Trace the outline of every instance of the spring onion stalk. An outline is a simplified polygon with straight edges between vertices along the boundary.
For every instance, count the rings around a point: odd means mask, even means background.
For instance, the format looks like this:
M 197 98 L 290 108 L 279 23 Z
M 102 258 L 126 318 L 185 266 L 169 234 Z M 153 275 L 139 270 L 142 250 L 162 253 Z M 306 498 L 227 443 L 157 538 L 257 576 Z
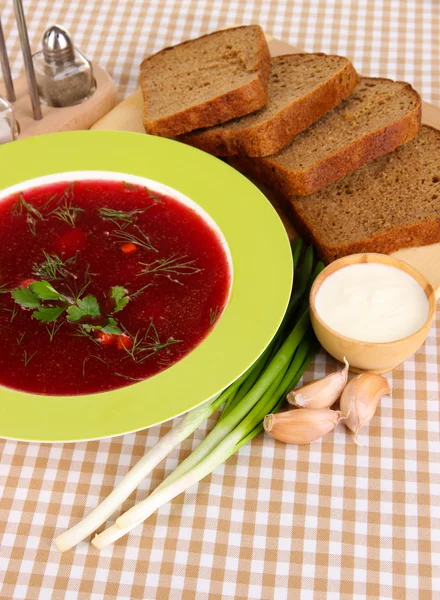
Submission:
M 306 252 L 303 263 L 298 276 L 298 282 L 296 282 L 286 313 L 280 326 L 280 332 L 286 329 L 298 307 L 299 301 L 304 297 L 304 301 L 308 301 L 308 293 L 315 277 L 317 276 L 324 266 L 321 262 L 316 266 L 323 265 L 318 269 L 317 267 L 311 278 L 311 274 L 313 265 L 313 248 L 309 247 Z M 237 393 L 230 397 L 225 406 L 219 418 L 219 422 L 223 420 L 230 412 L 243 398 L 252 387 L 259 376 L 265 365 L 262 359 L 260 363 L 243 383 Z M 302 250 L 303 242 L 301 238 L 295 238 L 291 245 L 294 264 L 295 268 L 297 267 L 299 256 Z M 266 361 L 271 354 L 270 349 L 277 350 L 281 341 L 281 335 L 277 335 L 269 347 L 266 352 Z M 299 312 L 305 312 L 308 306 L 306 306 Z
M 121 537 L 142 522 L 165 503 L 169 501 L 206 476 L 233 454 L 237 445 L 246 434 L 247 429 L 253 429 L 257 424 L 257 405 L 236 429 L 226 438 L 202 461 L 194 468 L 188 471 L 171 485 L 162 486 L 156 490 L 145 500 L 136 505 L 118 518 L 115 525 L 110 528 L 111 534 L 103 532 L 92 540 L 93 545 L 103 549 L 107 535 L 111 535 L 113 541 L 120 539 L 115 528 L 120 530 Z M 261 400 L 267 405 L 267 398 L 274 392 L 283 377 L 286 366 L 273 382 Z
M 113 513 L 138 486 L 145 477 L 171 452 L 173 448 L 184 440 L 196 430 L 219 406 L 218 400 L 198 407 L 187 413 L 179 423 L 162 437 L 159 441 L 127 474 L 110 495 L 80 522 L 60 535 L 55 540 L 55 545 L 62 552 L 68 550 L 91 534 L 110 517 Z
M 67 551 L 90 535 L 105 522 L 130 495 L 153 469 L 178 445 L 188 437 L 220 407 L 229 397 L 236 392 L 247 375 L 248 371 L 216 398 L 188 412 L 176 426 L 162 437 L 155 445 L 125 476 L 108 497 L 81 521 L 58 536 L 54 543 L 61 552 Z
M 183 461 L 173 472 L 153 493 L 157 493 L 174 482 L 208 458 L 211 453 L 226 439 L 231 439 L 231 445 L 233 439 L 229 436 L 238 429 L 245 434 L 259 422 L 251 427 L 246 426 L 255 413 L 267 404 L 267 396 L 271 397 L 280 383 L 279 378 L 280 374 L 284 375 L 290 364 L 291 358 L 308 329 L 309 317 L 307 312 L 303 316 L 258 381 L 242 401 L 223 421 L 219 422 L 188 458 Z M 117 521 L 123 527 L 125 520 L 122 515 Z M 269 410 L 263 414 L 260 420 L 262 420 Z M 276 382 L 275 390 L 273 387 Z
M 303 242 L 302 238 L 296 237 L 291 243 L 292 259 L 293 257 L 293 259 L 294 266 L 295 270 L 298 264 L 301 253 L 303 246 Z
M 209 454 L 207 458 L 201 462 L 193 469 L 187 472 L 171 485 L 161 486 L 145 500 L 128 511 L 117 520 L 116 524 L 107 529 L 93 539 L 92 544 L 99 549 L 103 548 L 115 542 L 136 527 L 152 514 L 163 504 L 171 500 L 192 485 L 202 479 L 226 460 L 240 448 L 247 443 L 263 429 L 262 421 L 266 414 L 278 409 L 283 401 L 288 386 L 292 380 L 292 373 L 295 372 L 297 383 L 316 352 L 310 355 L 310 340 L 306 337 L 299 346 L 290 365 L 286 365 L 274 380 L 253 409 L 233 432 L 219 444 L 215 450 Z
M 192 453 L 177 467 L 155 491 L 171 484 L 197 465 L 201 461 L 205 459 L 243 420 L 261 398 L 278 375 L 290 361 L 293 354 L 309 327 L 309 316 L 307 311 L 301 318 L 293 330 L 253 387 L 242 401 L 222 421 L 218 422 L 214 428 Z
M 254 364 L 254 367 L 240 386 L 236 392 L 229 397 L 219 417 L 218 423 L 225 418 L 231 411 L 246 395 L 253 386 L 256 381 L 265 367 L 272 353 L 274 346 L 274 339 L 268 347 Z

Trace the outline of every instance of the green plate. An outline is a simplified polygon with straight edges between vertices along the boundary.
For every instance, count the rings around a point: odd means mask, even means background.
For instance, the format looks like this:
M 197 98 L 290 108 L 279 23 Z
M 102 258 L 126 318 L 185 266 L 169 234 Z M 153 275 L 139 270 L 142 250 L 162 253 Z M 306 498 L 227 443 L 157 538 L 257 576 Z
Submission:
M 144 177 L 165 184 L 189 197 L 211 216 L 225 237 L 232 257 L 233 281 L 229 302 L 215 328 L 199 346 L 174 366 L 142 382 L 109 392 L 71 397 L 34 395 L 0 387 L 0 436 L 19 440 L 49 442 L 88 440 L 118 435 L 146 428 L 177 416 L 213 397 L 235 380 L 258 358 L 273 337 L 285 312 L 291 288 L 293 271 L 289 242 L 283 226 L 276 212 L 262 193 L 242 175 L 221 161 L 201 151 L 168 139 L 126 132 L 85 131 L 46 135 L 0 146 L 0 190 L 33 178 L 64 172 L 97 170 L 123 173 Z

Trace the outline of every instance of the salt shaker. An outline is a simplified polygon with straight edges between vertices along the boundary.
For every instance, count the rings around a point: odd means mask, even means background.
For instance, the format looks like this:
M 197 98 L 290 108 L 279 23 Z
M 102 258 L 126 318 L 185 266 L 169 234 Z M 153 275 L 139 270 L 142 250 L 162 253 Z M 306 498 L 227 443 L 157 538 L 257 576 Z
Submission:
M 73 45 L 70 34 L 62 26 L 54 25 L 45 31 L 42 42 L 42 50 L 33 55 L 33 60 L 39 94 L 43 103 L 53 107 L 64 107 L 76 105 L 88 99 L 95 90 L 95 83 L 92 66 L 82 53 Z
M 13 109 L 11 105 L 7 100 L 0 96 L 0 145 L 17 139 L 18 135 L 18 126 L 15 118 Z

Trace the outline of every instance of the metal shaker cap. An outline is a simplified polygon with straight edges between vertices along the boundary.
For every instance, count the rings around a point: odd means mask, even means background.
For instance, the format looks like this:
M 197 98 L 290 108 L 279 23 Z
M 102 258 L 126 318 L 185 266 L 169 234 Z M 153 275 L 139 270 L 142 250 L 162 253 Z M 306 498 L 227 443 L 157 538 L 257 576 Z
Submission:
M 74 60 L 75 54 L 74 47 L 69 33 L 66 29 L 59 25 L 54 25 L 46 30 L 43 36 L 42 44 L 44 57 L 47 63 L 60 65 Z

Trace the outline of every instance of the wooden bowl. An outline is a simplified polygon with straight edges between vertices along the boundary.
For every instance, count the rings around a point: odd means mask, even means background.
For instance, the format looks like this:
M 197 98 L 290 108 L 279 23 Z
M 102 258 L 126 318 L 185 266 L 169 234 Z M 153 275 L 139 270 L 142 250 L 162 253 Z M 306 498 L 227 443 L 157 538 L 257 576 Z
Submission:
M 363 254 L 356 254 L 341 258 L 328 265 L 319 275 L 314 282 L 310 294 L 310 313 L 312 325 L 318 340 L 327 352 L 341 363 L 345 356 L 350 365 L 350 370 L 356 372 L 368 371 L 376 373 L 382 373 L 391 370 L 417 351 L 425 341 L 431 326 L 436 308 L 435 292 L 425 276 L 409 264 L 385 254 L 367 253 Z M 427 319 L 422 327 L 410 335 L 399 340 L 388 342 L 365 342 L 347 337 L 337 332 L 327 325 L 317 313 L 315 300 L 317 293 L 324 280 L 338 270 L 347 266 L 361 263 L 379 263 L 398 268 L 413 277 L 423 288 L 429 303 L 429 310 Z

